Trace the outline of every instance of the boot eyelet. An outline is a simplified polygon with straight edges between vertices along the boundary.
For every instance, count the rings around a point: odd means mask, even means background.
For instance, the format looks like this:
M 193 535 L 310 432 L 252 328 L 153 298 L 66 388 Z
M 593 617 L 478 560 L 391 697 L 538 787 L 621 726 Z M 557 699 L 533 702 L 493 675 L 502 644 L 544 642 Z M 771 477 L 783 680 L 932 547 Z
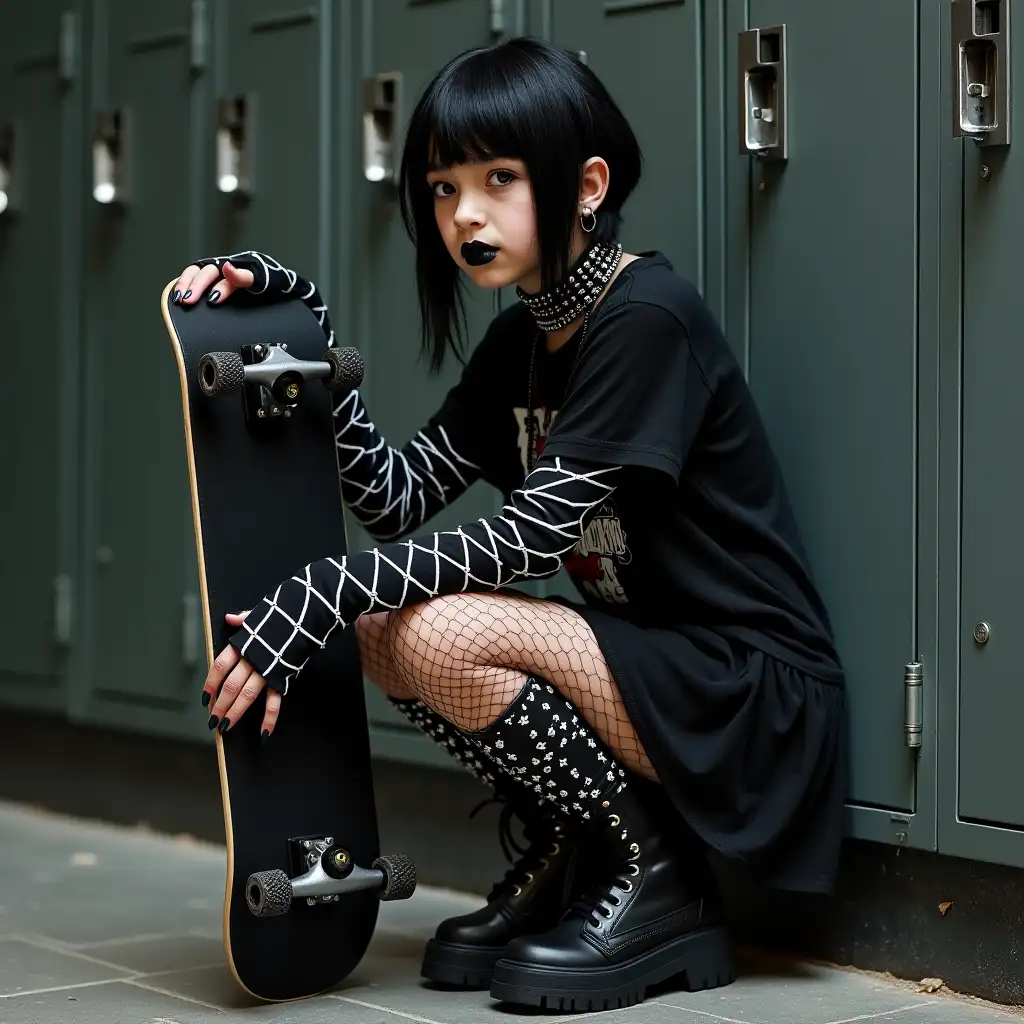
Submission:
M 630 864 L 631 874 L 634 877 L 638 876 L 640 872 L 639 866 L 635 863 Z
M 560 844 L 556 842 L 557 843 L 553 843 L 551 851 L 551 855 L 557 855 L 560 851 Z
M 625 881 L 625 885 L 629 888 L 624 888 L 624 892 L 628 893 L 632 892 L 634 887 L 632 882 Z
M 522 894 L 522 888 L 518 885 L 513 886 L 513 895 L 517 897 Z
M 526 876 L 526 882 L 529 883 L 533 881 L 535 876 L 531 873 L 527 873 Z
M 639 848 L 638 844 L 634 843 L 632 844 L 631 844 L 629 848 L 632 852 L 637 853 L 639 852 Z
M 618 815 L 612 814 L 610 817 L 610 822 L 613 827 L 619 825 L 621 820 Z

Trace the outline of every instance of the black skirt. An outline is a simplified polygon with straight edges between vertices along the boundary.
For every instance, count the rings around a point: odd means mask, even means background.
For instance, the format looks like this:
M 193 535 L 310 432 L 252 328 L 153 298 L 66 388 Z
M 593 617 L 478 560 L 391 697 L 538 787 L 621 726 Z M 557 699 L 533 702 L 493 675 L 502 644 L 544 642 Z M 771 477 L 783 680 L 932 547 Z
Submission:
M 592 628 L 621 694 L 632 723 L 672 806 L 698 838 L 757 882 L 773 888 L 820 893 L 833 892 L 844 828 L 848 757 L 844 685 L 824 681 L 766 652 L 705 630 L 674 631 L 644 628 L 600 608 L 552 597 L 580 614 Z

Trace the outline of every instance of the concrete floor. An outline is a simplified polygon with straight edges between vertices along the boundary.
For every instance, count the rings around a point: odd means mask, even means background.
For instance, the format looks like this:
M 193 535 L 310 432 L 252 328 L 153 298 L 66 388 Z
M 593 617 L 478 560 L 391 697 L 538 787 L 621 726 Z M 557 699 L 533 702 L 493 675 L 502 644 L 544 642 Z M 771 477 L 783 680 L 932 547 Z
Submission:
M 502 1007 L 485 992 L 455 993 L 426 987 L 418 973 L 422 945 L 441 918 L 480 905 L 477 897 L 422 887 L 410 901 L 382 904 L 379 928 L 364 962 L 333 994 L 290 1004 L 254 1004 L 242 994 L 225 965 L 220 928 L 225 859 L 223 849 L 190 840 L 66 818 L 0 802 L 0 1024 L 65 1024 L 74 1022 L 136 1024 L 197 1024 L 216 1020 L 306 1024 L 329 1021 L 350 1024 L 512 1024 L 598 1017 L 623 1024 L 887 1024 L 966 1024 L 1003 1021 L 1021 1024 L 1024 1015 L 940 992 L 922 995 L 915 984 L 808 964 L 741 958 L 739 979 L 732 986 L 705 993 L 662 992 L 638 1007 L 601 1014 L 569 1015 Z

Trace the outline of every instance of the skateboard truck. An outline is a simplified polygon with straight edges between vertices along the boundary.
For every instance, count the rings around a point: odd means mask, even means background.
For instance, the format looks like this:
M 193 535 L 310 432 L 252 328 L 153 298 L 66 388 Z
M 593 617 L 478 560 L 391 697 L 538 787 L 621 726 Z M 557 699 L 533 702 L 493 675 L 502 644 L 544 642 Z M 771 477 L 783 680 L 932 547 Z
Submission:
M 218 397 L 242 391 L 248 420 L 257 422 L 289 417 L 293 408 L 298 404 L 304 381 L 319 378 L 330 391 L 350 391 L 362 383 L 363 367 L 360 354 L 356 348 L 327 348 L 321 360 L 302 360 L 289 355 L 287 344 L 266 343 L 240 346 L 240 352 L 210 352 L 201 356 L 198 375 L 201 391 L 208 397 Z
M 378 856 L 369 869 L 356 865 L 348 852 L 334 843 L 333 836 L 289 840 L 293 863 L 301 873 L 294 878 L 279 869 L 257 872 L 250 875 L 246 884 L 246 900 L 251 913 L 258 917 L 279 916 L 288 912 L 294 900 L 304 899 L 308 906 L 338 901 L 341 896 L 358 891 L 373 890 L 383 902 L 412 897 L 416 884 L 416 873 L 414 863 L 404 855 Z

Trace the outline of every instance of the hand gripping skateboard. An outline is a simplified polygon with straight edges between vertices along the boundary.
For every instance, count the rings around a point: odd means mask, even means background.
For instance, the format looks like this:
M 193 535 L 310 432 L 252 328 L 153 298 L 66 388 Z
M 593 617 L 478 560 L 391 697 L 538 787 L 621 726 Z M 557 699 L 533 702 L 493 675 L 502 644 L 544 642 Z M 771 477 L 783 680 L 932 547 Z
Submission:
M 310 661 L 284 697 L 277 727 L 265 743 L 260 739 L 264 700 L 261 695 L 226 734 L 214 733 L 226 832 L 227 864 L 223 925 L 227 961 L 239 985 L 258 999 L 283 1000 L 313 995 L 340 983 L 359 963 L 374 932 L 380 900 L 409 898 L 416 885 L 414 865 L 404 856 L 380 856 L 362 678 L 353 629 L 348 627 Z M 258 305 L 241 299 L 219 307 L 170 305 L 168 284 L 160 301 L 179 373 L 208 665 L 234 632 L 224 614 L 245 610 L 310 561 L 345 552 L 346 538 L 331 414 L 331 391 L 349 391 L 361 382 L 362 364 L 356 349 L 327 349 L 316 317 L 298 299 Z

